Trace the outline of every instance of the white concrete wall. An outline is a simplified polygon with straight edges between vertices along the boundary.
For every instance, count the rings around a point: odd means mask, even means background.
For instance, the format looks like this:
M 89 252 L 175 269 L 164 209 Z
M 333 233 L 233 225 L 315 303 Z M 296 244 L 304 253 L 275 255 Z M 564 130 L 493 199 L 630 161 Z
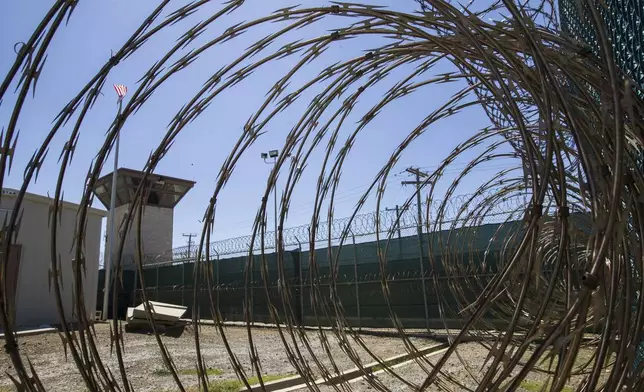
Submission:
M 15 323 L 18 327 L 35 326 L 43 324 L 56 324 L 61 323 L 55 300 L 53 279 L 50 292 L 49 285 L 49 272 L 51 265 L 51 232 L 48 226 L 49 206 L 47 198 L 35 195 L 28 195 L 22 203 L 23 216 L 16 243 L 22 245 L 22 252 L 19 271 L 19 278 L 16 296 L 16 318 Z M 57 252 L 60 256 L 62 280 L 61 295 L 64 313 L 70 323 L 77 318 L 72 317 L 73 299 L 73 282 L 72 260 L 75 254 L 74 237 L 78 206 L 65 202 L 56 240 Z M 106 211 L 93 210 L 88 216 L 85 239 L 86 273 L 84 279 L 84 289 L 85 307 L 88 318 L 93 319 L 96 306 L 96 300 L 101 234 L 101 221 Z M 3 194 L 0 204 L 0 208 L 13 209 L 15 197 Z
M 146 206 L 144 212 L 141 225 L 143 255 L 159 255 L 172 250 L 173 228 L 173 209 L 150 206 Z M 125 241 L 123 253 L 125 263 L 128 263 L 129 258 L 136 253 L 136 218 L 134 216 L 131 229 L 128 234 Z M 124 228 L 121 224 L 129 208 L 129 204 L 115 208 L 115 222 L 117 229 Z M 113 246 L 114 252 L 118 251 L 120 237 L 117 238 Z M 109 232 L 106 237 L 106 243 L 105 250 L 109 249 Z M 110 255 L 103 256 L 107 259 Z

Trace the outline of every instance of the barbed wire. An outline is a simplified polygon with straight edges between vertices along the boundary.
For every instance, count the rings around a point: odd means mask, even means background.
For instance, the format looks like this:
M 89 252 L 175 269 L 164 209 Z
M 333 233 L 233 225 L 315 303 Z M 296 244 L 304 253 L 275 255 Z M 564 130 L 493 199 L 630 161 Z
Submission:
M 270 317 L 277 324 L 287 357 L 308 388 L 319 392 L 313 373 L 328 381 L 341 372 L 329 348 L 330 336 L 365 375 L 369 374 L 353 348 L 361 348 L 400 384 L 421 390 L 431 388 L 477 391 L 516 390 L 532 371 L 545 371 L 552 391 L 561 391 L 573 373 L 573 366 L 581 346 L 593 351 L 592 359 L 584 367 L 577 391 L 642 390 L 644 379 L 634 354 L 644 331 L 644 303 L 637 300 L 643 288 L 640 239 L 644 233 L 642 194 L 644 180 L 635 162 L 643 143 L 642 101 L 633 96 L 630 82 L 620 80 L 596 2 L 585 0 L 600 48 L 598 58 L 582 55 L 578 45 L 553 30 L 554 3 L 501 1 L 476 13 L 440 0 L 432 1 L 425 12 L 411 13 L 362 4 L 331 2 L 322 6 L 285 8 L 251 21 L 230 25 L 225 17 L 254 1 L 228 0 L 215 13 L 201 13 L 211 1 L 201 0 L 171 9 L 170 0 L 164 0 L 61 110 L 40 147 L 31 155 L 14 208 L 19 211 L 30 183 L 37 177 L 53 140 L 69 123 L 73 124 L 59 158 L 59 174 L 51 206 L 50 245 L 52 288 L 62 327 L 62 335 L 87 390 L 133 391 L 132 379 L 126 370 L 122 321 L 111 319 L 111 337 L 117 361 L 114 367 L 101 357 L 85 309 L 85 228 L 96 182 L 119 131 L 165 82 L 189 69 L 199 57 L 246 32 L 277 22 L 283 23 L 236 56 L 224 67 L 214 72 L 173 117 L 161 142 L 147 160 L 143 171 L 149 176 L 168 152 L 177 136 L 218 98 L 267 63 L 300 55 L 268 92 L 263 104 L 250 116 L 239 139 L 222 166 L 207 207 L 194 270 L 193 323 L 199 322 L 198 290 L 205 285 L 214 321 L 236 374 L 249 390 L 249 374 L 256 374 L 263 389 L 261 362 L 252 329 L 252 269 L 261 271 L 265 293 L 269 288 L 267 257 L 257 265 L 253 260 L 267 251 L 272 237 L 265 230 L 267 199 L 279 176 L 287 179 L 280 203 L 276 265 L 285 289 L 280 292 L 281 312 L 269 303 Z M 420 191 L 426 200 L 423 223 L 425 234 L 446 226 L 449 234 L 423 251 L 431 262 L 437 249 L 443 250 L 446 277 L 461 276 L 470 271 L 467 259 L 453 248 L 456 242 L 466 250 L 477 240 L 472 230 L 458 231 L 484 221 L 505 200 L 524 200 L 518 213 L 508 215 L 493 239 L 502 242 L 498 275 L 448 285 L 447 291 L 463 300 L 461 305 L 448 304 L 435 276 L 428 277 L 435 290 L 422 286 L 423 293 L 438 298 L 441 317 L 463 320 L 461 329 L 449 337 L 449 348 L 434 362 L 420 355 L 391 306 L 388 280 L 381 279 L 382 295 L 402 345 L 425 374 L 420 384 L 409 380 L 379 358 L 346 319 L 337 291 L 337 262 L 331 257 L 327 291 L 313 284 L 310 293 L 316 318 L 334 326 L 327 332 L 319 331 L 325 362 L 311 347 L 310 338 L 297 325 L 284 268 L 284 246 L 303 233 L 311 251 L 322 245 L 341 247 L 350 235 L 373 226 L 379 250 L 377 257 L 382 276 L 386 276 L 386 246 L 393 226 L 412 224 L 411 207 Z M 310 92 L 313 97 L 286 138 L 266 185 L 250 236 L 229 247 L 248 250 L 244 271 L 244 318 L 248 334 L 250 366 L 245 366 L 231 348 L 213 297 L 212 260 L 224 245 L 210 246 L 220 194 L 234 174 L 238 162 L 268 130 L 273 118 Z M 57 243 L 63 183 L 85 120 L 114 71 L 163 31 L 181 31 L 178 41 L 151 66 L 112 122 L 88 171 L 76 223 L 74 260 L 61 260 Z M 333 218 L 333 202 L 350 155 L 368 125 L 378 121 L 381 112 L 400 98 L 448 84 L 457 90 L 409 131 L 396 130 L 404 137 L 374 177 L 351 216 L 336 223 Z M 491 122 L 460 143 L 434 171 L 425 174 L 415 193 L 402 206 L 401 222 L 392 225 L 392 214 L 358 216 L 368 197 L 376 195 L 376 211 L 380 211 L 386 183 L 403 154 L 440 121 L 452 118 L 472 107 L 484 107 Z M 33 95 L 55 38 L 80 2 L 56 0 L 27 41 L 15 46 L 16 58 L 0 86 L 0 101 L 14 85 L 16 98 L 1 140 L 0 187 L 4 184 L 16 154 L 28 154 L 19 143 L 18 125 L 29 92 Z M 20 351 L 7 308 L 6 278 L 0 291 L 0 318 L 5 330 L 5 346 L 16 374 L 12 379 L 18 391 L 45 391 L 37 372 Z M 291 198 L 315 151 L 321 155 L 310 226 L 283 230 Z M 507 149 L 522 162 L 520 168 L 501 169 L 456 206 L 451 204 L 462 182 L 484 163 L 507 156 Z M 365 52 L 342 49 L 342 60 L 313 77 L 302 73 L 328 49 L 351 38 L 383 37 L 391 40 Z M 138 237 L 135 259 L 141 288 L 146 286 L 143 272 L 142 213 L 148 189 L 138 186 L 124 229 Z M 473 369 L 458 353 L 460 343 L 472 335 L 486 337 L 488 356 L 482 369 Z M 79 328 L 72 330 L 64 308 L 61 265 L 72 265 L 75 316 Z M 2 229 L 2 273 L 6 270 L 22 214 L 13 213 Z M 152 324 L 160 356 L 180 392 L 187 390 L 178 374 L 171 351 Z M 202 352 L 204 343 L 195 329 L 195 347 L 200 389 L 209 389 Z M 367 110 L 359 109 L 358 101 L 392 78 L 395 84 Z M 344 27 L 304 40 L 303 33 L 329 19 L 340 20 Z M 506 326 L 502 330 L 473 328 L 491 308 Z M 469 374 L 468 381 L 456 379 L 445 369 L 447 361 L 456 357 Z M 572 205 L 582 206 L 590 222 L 588 231 L 570 216 Z M 470 163 L 449 181 L 444 174 L 456 159 L 467 157 Z M 226 27 L 216 38 L 197 43 L 196 39 L 216 24 Z M 310 251 L 308 282 L 320 282 L 314 252 Z M 583 339 L 589 325 L 600 329 L 600 337 L 591 346 Z M 370 387 L 382 391 L 391 389 L 379 377 L 364 377 Z M 120 281 L 114 278 L 111 294 L 113 309 L 118 308 Z M 184 30 L 179 23 L 195 13 L 204 19 Z M 122 273 L 123 259 L 120 255 L 114 262 L 116 275 Z M 436 183 L 448 183 L 438 202 Z M 484 20 L 493 11 L 506 20 Z M 545 369 L 536 365 L 557 356 Z M 350 388 L 350 384 L 331 386 L 336 391 Z M 360 117 L 356 125 L 349 126 L 351 115 Z M 119 255 L 123 250 L 126 236 L 120 236 Z M 280 39 L 293 40 L 278 48 Z
M 331 223 L 327 222 L 319 222 L 315 242 L 322 243 L 342 239 L 345 230 L 357 237 L 375 234 L 377 228 L 383 235 L 401 229 L 415 228 L 419 226 L 423 226 L 423 222 L 418 222 L 417 205 L 412 205 L 398 213 L 394 209 L 357 215 L 353 219 L 349 218 L 334 219 Z M 247 253 L 254 238 L 249 235 L 216 241 L 209 243 L 210 254 L 218 256 Z M 487 217 L 494 216 L 498 220 L 502 222 L 507 215 L 522 211 L 525 200 L 525 196 L 513 196 L 494 205 L 493 210 L 488 213 Z M 310 225 L 306 224 L 282 230 L 282 246 L 286 247 L 307 245 L 310 235 Z M 194 260 L 200 251 L 194 246 L 185 246 L 175 248 L 170 252 L 155 256 L 152 260 L 163 263 Z M 443 209 L 444 220 L 442 224 L 450 222 L 462 211 L 462 207 L 466 200 L 470 199 L 473 195 L 460 195 L 449 200 Z M 267 231 L 265 234 L 264 249 L 275 249 L 275 231 Z M 437 216 L 442 202 L 434 202 L 434 207 L 429 206 L 431 216 Z M 255 245 L 254 251 L 259 251 L 259 245 Z M 421 208 L 427 210 L 425 203 Z M 482 201 L 486 197 L 478 196 Z M 471 207 L 477 203 L 470 203 Z

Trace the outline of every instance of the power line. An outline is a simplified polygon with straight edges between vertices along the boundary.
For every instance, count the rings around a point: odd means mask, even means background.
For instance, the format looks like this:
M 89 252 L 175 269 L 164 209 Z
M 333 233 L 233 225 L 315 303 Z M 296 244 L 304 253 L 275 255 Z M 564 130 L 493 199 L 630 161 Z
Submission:
M 192 238 L 197 236 L 199 234 L 191 233 L 183 233 L 182 236 L 188 238 L 188 255 L 190 255 L 190 253 L 192 246 L 193 243 Z

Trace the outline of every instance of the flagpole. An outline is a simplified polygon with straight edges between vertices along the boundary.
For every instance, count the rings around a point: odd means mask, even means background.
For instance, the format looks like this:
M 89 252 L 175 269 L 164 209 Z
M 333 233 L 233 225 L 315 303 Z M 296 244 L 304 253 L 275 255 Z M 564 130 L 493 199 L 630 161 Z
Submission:
M 108 221 L 108 248 L 105 253 L 106 253 L 110 256 L 105 259 L 105 281 L 102 312 L 102 320 L 105 321 L 108 315 L 108 305 L 109 291 L 111 284 L 111 271 L 114 258 L 115 218 L 115 210 L 116 198 L 118 161 L 120 142 L 120 129 L 116 135 L 116 139 L 114 149 L 114 167 L 112 175 L 112 183 L 109 214 Z M 122 96 L 118 102 L 118 116 L 120 116 L 122 111 Z

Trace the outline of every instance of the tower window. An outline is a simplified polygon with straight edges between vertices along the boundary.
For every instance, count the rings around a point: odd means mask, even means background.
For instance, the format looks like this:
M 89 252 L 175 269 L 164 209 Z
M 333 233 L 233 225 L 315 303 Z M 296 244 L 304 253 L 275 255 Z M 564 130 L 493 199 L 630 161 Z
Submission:
M 160 199 L 158 192 L 152 191 L 149 194 L 147 202 L 148 205 L 159 205 Z

